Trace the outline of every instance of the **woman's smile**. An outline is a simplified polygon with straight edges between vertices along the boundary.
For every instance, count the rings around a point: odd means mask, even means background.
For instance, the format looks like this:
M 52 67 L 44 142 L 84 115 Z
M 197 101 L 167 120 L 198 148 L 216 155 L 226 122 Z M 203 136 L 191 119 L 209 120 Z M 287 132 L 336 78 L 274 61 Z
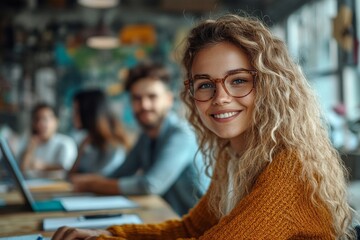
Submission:
M 210 115 L 217 121 L 230 121 L 238 116 L 241 112 L 242 111 L 225 111 L 227 112 L 222 112 L 211 114 Z

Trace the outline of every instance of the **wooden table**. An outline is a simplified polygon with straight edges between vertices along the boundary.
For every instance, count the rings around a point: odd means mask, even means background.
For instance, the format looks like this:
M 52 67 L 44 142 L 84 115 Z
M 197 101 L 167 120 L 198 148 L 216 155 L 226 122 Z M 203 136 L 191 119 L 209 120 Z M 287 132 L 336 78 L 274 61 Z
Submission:
M 129 199 L 133 200 L 139 204 L 141 208 L 130 209 L 110 210 L 92 211 L 70 212 L 43 212 L 39 213 L 29 212 L 14 213 L 8 214 L 0 214 L 0 236 L 2 237 L 7 236 L 40 233 L 48 237 L 52 235 L 52 232 L 44 232 L 42 229 L 42 220 L 47 217 L 65 217 L 77 216 L 85 214 L 121 213 L 135 213 L 140 216 L 144 223 L 152 223 L 161 222 L 170 219 L 178 219 L 179 217 L 161 197 L 153 195 L 147 196 L 137 196 L 129 197 Z M 6 193 L 8 194 L 1 193 L 0 198 L 5 200 L 7 202 L 15 203 L 22 202 L 21 196 L 16 192 Z

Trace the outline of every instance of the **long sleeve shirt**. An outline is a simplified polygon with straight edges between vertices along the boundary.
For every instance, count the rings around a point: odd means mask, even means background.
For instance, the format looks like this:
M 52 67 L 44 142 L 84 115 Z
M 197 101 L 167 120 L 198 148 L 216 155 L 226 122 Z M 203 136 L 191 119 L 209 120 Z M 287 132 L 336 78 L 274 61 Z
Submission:
M 140 135 L 139 139 L 133 148 L 129 153 L 121 167 L 117 170 L 115 177 L 119 179 L 118 183 L 120 191 L 126 195 L 133 195 L 156 194 L 161 195 L 172 207 L 177 213 L 181 215 L 189 211 L 205 191 L 202 187 L 207 188 L 206 182 L 202 186 L 197 177 L 199 171 L 195 167 L 201 167 L 202 161 L 200 153 L 197 154 L 198 147 L 195 135 L 187 122 L 181 119 L 174 113 L 169 113 L 162 124 L 159 135 L 154 140 L 144 133 Z
M 300 180 L 300 164 L 294 164 L 299 162 L 293 154 L 288 155 L 284 153 L 277 155 L 256 180 L 251 192 L 236 205 L 229 214 L 218 220 L 208 208 L 208 197 L 211 187 L 194 208 L 180 220 L 171 220 L 158 224 L 131 225 L 113 226 L 108 229 L 114 236 L 98 236 L 98 240 L 122 239 L 161 240 L 179 239 L 187 240 L 204 239 L 208 240 L 213 239 L 231 240 L 246 239 L 317 239 L 322 240 L 333 239 L 332 217 L 323 203 L 315 205 L 311 202 L 307 184 Z
M 55 133 L 49 140 L 45 142 L 38 145 L 35 149 L 33 159 L 45 163 L 49 165 L 57 165 L 62 166 L 65 170 L 69 170 L 75 162 L 77 155 L 77 147 L 75 141 L 70 137 L 66 135 L 59 133 Z M 20 159 L 23 154 L 26 148 L 29 143 L 29 138 L 22 143 L 18 156 Z

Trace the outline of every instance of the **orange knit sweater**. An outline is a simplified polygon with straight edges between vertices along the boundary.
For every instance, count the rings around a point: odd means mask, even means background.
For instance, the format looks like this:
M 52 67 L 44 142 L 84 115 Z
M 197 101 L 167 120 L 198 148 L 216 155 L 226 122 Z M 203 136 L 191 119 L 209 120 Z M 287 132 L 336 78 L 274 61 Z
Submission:
M 334 239 L 331 216 L 323 204 L 313 205 L 306 190 L 310 188 L 299 180 L 300 167 L 294 167 L 298 161 L 293 154 L 280 154 L 274 158 L 272 163 L 268 165 L 258 178 L 250 194 L 243 198 L 229 214 L 219 220 L 208 210 L 207 193 L 192 210 L 180 220 L 172 220 L 159 224 L 129 225 L 113 226 L 107 229 L 115 236 L 98 236 L 98 240 L 122 239 L 137 240 L 148 240 L 197 239 L 215 240 L 262 239 Z

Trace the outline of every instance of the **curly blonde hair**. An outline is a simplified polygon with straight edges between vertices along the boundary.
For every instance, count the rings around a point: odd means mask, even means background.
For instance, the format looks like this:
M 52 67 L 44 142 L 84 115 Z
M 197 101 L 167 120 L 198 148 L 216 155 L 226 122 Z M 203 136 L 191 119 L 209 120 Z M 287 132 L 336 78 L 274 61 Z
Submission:
M 258 72 L 256 82 L 255 108 L 252 116 L 253 124 L 247 136 L 248 144 L 248 149 L 241 157 L 234 169 L 234 188 L 237 201 L 249 194 L 256 179 L 276 154 L 283 150 L 296 151 L 302 166 L 301 180 L 309 182 L 311 188 L 312 203 L 317 204 L 317 198 L 326 205 L 333 218 L 333 227 L 337 238 L 345 239 L 353 235 L 351 230 L 352 210 L 347 202 L 346 172 L 338 153 L 331 144 L 317 100 L 300 68 L 291 58 L 283 41 L 275 37 L 260 20 L 248 17 L 242 17 L 237 15 L 227 14 L 215 20 L 205 20 L 191 30 L 186 40 L 185 52 L 182 58 L 182 63 L 185 69 L 187 78 L 191 78 L 191 69 L 194 57 L 201 50 L 209 46 L 223 42 L 229 42 L 237 46 L 246 52 L 253 67 Z M 216 166 L 216 171 L 213 177 L 213 190 L 209 197 L 209 204 L 212 210 L 219 218 L 226 214 L 225 206 L 228 196 L 225 187 L 228 181 L 226 164 L 216 164 L 216 160 L 227 161 L 229 155 L 226 150 L 228 144 L 228 140 L 221 139 L 205 127 L 196 111 L 194 100 L 189 95 L 185 88 L 181 95 L 188 109 L 188 118 L 196 130 L 199 140 L 200 149 L 206 157 L 205 162 L 208 169 Z

